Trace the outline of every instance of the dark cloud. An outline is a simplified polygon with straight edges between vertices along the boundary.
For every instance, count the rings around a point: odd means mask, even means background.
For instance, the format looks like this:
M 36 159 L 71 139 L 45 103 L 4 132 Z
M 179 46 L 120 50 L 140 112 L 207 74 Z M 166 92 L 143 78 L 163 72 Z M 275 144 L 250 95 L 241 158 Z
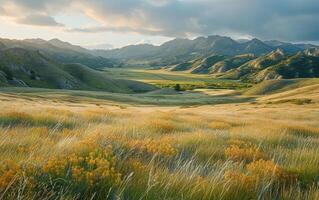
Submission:
M 23 18 L 18 18 L 16 21 L 17 23 L 29 25 L 42 26 L 58 26 L 63 27 L 64 25 L 55 21 L 55 19 L 50 16 L 42 15 L 30 15 Z
M 0 0 L 0 3 L 13 2 L 27 10 L 41 14 L 50 15 L 55 14 L 66 8 L 70 8 L 74 4 L 78 10 L 95 19 L 101 23 L 101 27 L 93 27 L 72 29 L 71 31 L 86 32 L 101 32 L 105 31 L 136 32 L 144 34 L 169 36 L 172 37 L 183 37 L 191 34 L 196 35 L 202 35 L 228 33 L 228 35 L 249 35 L 263 39 L 278 39 L 290 41 L 319 41 L 319 0 L 207 0 L 92 0 L 88 1 L 84 0 L 58 0 L 54 1 L 48 0 Z

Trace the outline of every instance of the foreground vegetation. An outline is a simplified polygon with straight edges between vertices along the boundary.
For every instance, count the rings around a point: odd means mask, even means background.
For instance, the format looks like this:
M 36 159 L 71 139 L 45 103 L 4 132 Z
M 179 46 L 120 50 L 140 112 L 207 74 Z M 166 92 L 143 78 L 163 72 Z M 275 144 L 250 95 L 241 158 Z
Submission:
M 69 96 L 47 91 L 38 93 L 15 91 L 15 95 L 6 92 L 1 93 L 0 136 L 0 199 L 187 199 L 319 199 L 319 193 L 319 125 L 318 94 L 311 102 L 300 106 L 290 102 L 270 104 L 263 97 L 252 103 L 229 104 L 195 107 L 169 107 L 130 105 L 97 99 L 78 96 Z M 272 96 L 272 101 L 279 96 Z M 73 98 L 78 101 L 69 101 Z

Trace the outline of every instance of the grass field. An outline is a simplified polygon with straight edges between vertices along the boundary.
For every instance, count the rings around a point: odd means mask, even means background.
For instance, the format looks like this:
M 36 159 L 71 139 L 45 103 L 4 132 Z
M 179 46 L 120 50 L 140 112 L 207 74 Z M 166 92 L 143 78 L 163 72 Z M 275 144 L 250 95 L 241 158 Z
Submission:
M 273 89 L 267 84 L 249 89 L 243 96 L 239 91 L 229 90 L 204 89 L 182 92 L 167 89 L 141 94 L 118 94 L 103 92 L 40 89 L 34 88 L 0 88 L 0 199 L 105 199 L 160 200 L 164 199 L 177 200 L 194 200 L 219 199 L 224 200 L 277 199 L 310 200 L 319 198 L 319 88 L 315 85 L 301 84 L 288 90 L 273 91 L 268 95 L 258 95 L 256 91 L 269 91 Z M 175 81 L 171 78 L 164 81 Z
M 250 84 L 234 80 L 229 80 L 213 78 L 211 75 L 206 75 L 192 74 L 185 72 L 173 72 L 160 69 L 156 69 L 122 68 L 106 68 L 104 71 L 111 77 L 123 79 L 127 79 L 131 80 L 140 81 L 153 84 L 161 88 L 168 87 L 173 88 L 176 84 L 180 84 L 182 87 L 182 89 L 189 90 L 202 88 L 219 89 L 240 89 L 247 88 L 251 86 Z

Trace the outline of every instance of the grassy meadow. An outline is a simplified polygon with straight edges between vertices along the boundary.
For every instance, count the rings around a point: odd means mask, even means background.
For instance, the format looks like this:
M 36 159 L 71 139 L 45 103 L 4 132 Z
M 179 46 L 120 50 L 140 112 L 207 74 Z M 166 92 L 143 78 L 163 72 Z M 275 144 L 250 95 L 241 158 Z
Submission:
M 155 100 L 147 96 L 122 96 L 126 102 L 117 101 L 116 95 L 86 92 L 8 88 L 0 90 L 0 199 L 141 199 L 157 200 L 166 199 L 178 200 L 215 199 L 227 200 L 256 199 L 319 199 L 319 96 L 311 95 L 312 101 L 301 105 L 291 101 L 277 102 L 280 95 L 266 96 L 254 96 L 253 101 L 249 98 L 240 102 L 229 102 L 225 104 L 214 104 L 213 100 L 224 97 L 211 94 L 194 94 L 200 101 L 192 101 L 186 106 L 181 103 L 187 94 L 164 95 L 162 104 L 153 104 Z M 210 99 L 210 105 L 204 105 L 203 97 Z M 152 99 L 148 101 L 137 101 L 138 97 Z M 300 94 L 291 98 L 305 98 Z M 179 98 L 171 105 L 170 99 Z M 288 94 L 282 94 L 286 100 Z
M 161 69 L 134 68 L 133 68 L 105 68 L 104 70 L 106 74 L 112 77 L 137 81 L 141 81 L 147 83 L 153 84 L 160 88 L 166 88 L 168 87 L 173 88 L 177 84 L 181 85 L 181 90 L 206 89 L 243 89 L 247 88 L 251 86 L 251 84 L 242 82 L 235 80 L 231 80 L 212 78 L 212 75 L 202 74 L 193 74 L 186 72 L 174 72 Z

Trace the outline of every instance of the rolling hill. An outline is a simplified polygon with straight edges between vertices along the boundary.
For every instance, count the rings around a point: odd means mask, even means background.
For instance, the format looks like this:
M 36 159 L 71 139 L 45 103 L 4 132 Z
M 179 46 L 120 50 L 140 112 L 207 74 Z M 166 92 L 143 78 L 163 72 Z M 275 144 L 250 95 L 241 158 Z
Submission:
M 40 39 L 13 40 L 7 39 L 0 39 L 0 43 L 8 48 L 22 48 L 28 50 L 41 52 L 41 54 L 51 58 L 57 62 L 66 64 L 71 63 L 79 63 L 88 66 L 92 68 L 96 68 L 113 67 L 114 63 L 112 60 L 105 58 L 99 56 L 93 55 L 91 51 L 86 49 L 79 46 L 73 45 L 69 43 L 61 41 L 57 39 L 53 39 L 48 41 Z M 1 45 L 0 48 L 1 50 Z
M 257 57 L 252 54 L 242 54 L 244 55 L 240 55 L 229 58 L 219 62 L 215 64 L 211 67 L 210 73 L 223 73 L 235 68 L 236 68 L 250 61 L 251 60 L 256 58 Z
M 252 54 L 242 54 L 244 55 L 230 56 L 214 55 L 204 58 L 196 59 L 186 62 L 175 65 L 165 67 L 167 68 L 171 71 L 188 71 L 194 74 L 208 74 L 223 73 L 235 68 L 236 68 L 249 61 L 257 57 Z
M 285 52 L 281 49 L 274 50 L 267 54 L 259 56 L 255 56 L 254 54 L 246 54 L 234 56 L 229 56 L 215 55 L 204 58 L 201 58 L 192 60 L 178 64 L 164 67 L 171 71 L 184 71 L 197 74 L 211 74 L 215 77 L 226 79 L 240 80 L 257 83 L 264 80 L 275 79 L 313 78 L 319 77 L 319 48 L 312 48 L 292 55 Z
M 283 60 L 286 56 L 284 52 L 282 50 L 278 49 L 275 51 L 273 51 L 268 54 L 258 57 L 257 58 L 245 63 L 237 68 L 235 68 L 227 72 L 222 76 L 223 78 L 236 79 L 249 79 L 257 73 L 266 68 L 273 65 L 278 63 Z
M 267 79 L 272 79 L 272 77 L 279 77 L 284 79 L 303 78 L 312 78 L 319 77 L 319 57 L 317 56 L 311 56 L 307 55 L 304 53 L 299 52 L 299 53 L 289 57 L 284 60 L 261 71 L 255 76 L 255 80 L 258 81 Z M 271 77 L 269 78 L 269 76 L 273 76 Z
M 266 95 L 279 93 L 288 91 L 296 89 L 313 85 L 317 85 L 318 87 L 319 82 L 319 78 L 314 79 L 310 78 L 303 79 L 302 78 L 298 79 L 293 79 L 273 80 L 267 80 L 260 83 L 247 90 L 244 94 L 249 95 Z
M 81 64 L 61 64 L 56 62 L 50 58 L 44 56 L 41 52 L 28 50 L 21 48 L 6 48 L 0 51 L 0 86 L 7 86 L 31 87 L 46 88 L 69 89 L 99 90 L 104 91 L 126 93 L 153 91 L 154 87 L 140 82 L 117 79 L 110 78 L 102 72 L 97 71 Z

